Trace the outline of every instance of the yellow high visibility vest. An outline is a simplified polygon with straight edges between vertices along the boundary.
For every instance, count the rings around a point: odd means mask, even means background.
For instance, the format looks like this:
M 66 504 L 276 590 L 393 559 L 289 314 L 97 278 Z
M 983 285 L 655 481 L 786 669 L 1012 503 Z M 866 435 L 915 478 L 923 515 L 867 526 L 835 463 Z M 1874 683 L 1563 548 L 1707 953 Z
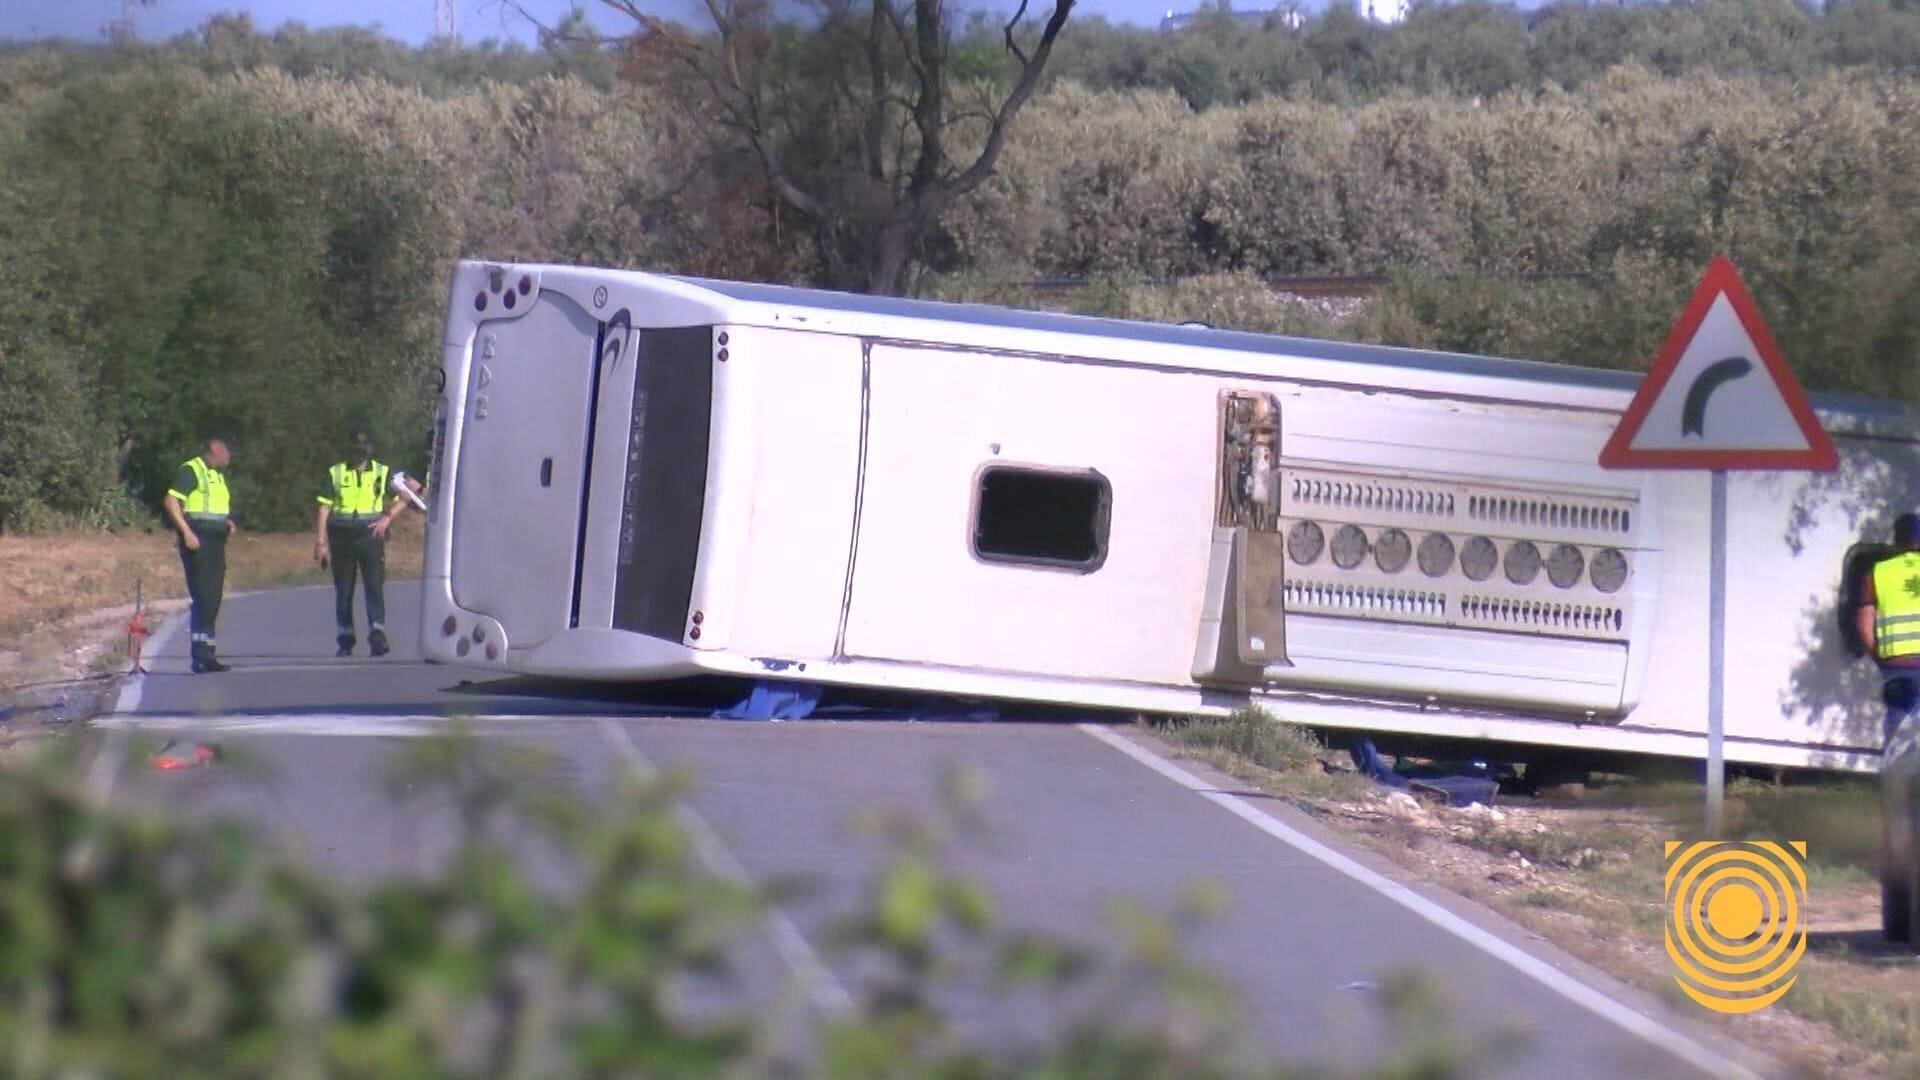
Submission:
M 318 501 L 333 508 L 333 512 L 351 517 L 369 517 L 381 514 L 385 506 L 390 467 L 371 459 L 366 469 L 357 471 L 345 463 L 336 464 L 330 470 L 331 498 L 321 495 Z
M 184 494 L 170 489 L 168 493 L 181 503 L 183 513 L 188 517 L 225 519 L 230 513 L 230 493 L 223 473 L 207 465 L 202 457 L 197 457 L 184 464 L 195 476 L 195 486 L 193 492 Z
M 1875 564 L 1873 571 L 1876 617 L 1875 623 L 1876 651 L 1879 659 L 1892 659 L 1920 655 L 1920 552 L 1909 551 L 1890 557 Z

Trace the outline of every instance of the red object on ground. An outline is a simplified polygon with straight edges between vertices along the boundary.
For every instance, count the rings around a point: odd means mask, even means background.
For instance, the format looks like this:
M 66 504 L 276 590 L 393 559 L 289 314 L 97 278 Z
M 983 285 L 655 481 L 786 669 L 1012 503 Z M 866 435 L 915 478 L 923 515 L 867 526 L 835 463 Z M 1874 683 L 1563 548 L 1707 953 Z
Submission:
M 198 743 L 179 744 L 170 742 L 157 753 L 152 760 L 157 769 L 172 771 L 210 763 L 214 760 L 215 754 L 212 748 Z

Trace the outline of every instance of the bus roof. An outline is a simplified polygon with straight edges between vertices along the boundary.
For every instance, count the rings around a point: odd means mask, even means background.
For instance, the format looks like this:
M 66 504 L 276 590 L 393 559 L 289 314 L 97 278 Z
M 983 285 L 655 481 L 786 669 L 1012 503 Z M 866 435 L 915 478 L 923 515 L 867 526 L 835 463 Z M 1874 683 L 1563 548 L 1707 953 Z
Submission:
M 737 301 L 899 318 L 929 320 L 996 328 L 1098 337 L 1142 343 L 1226 349 L 1245 353 L 1334 361 L 1435 373 L 1511 379 L 1543 384 L 1631 393 L 1641 383 L 1641 373 L 1517 359 L 1150 322 L 973 304 L 888 297 L 788 286 L 677 276 L 670 279 L 699 287 Z M 1809 395 L 1822 409 L 1864 418 L 1920 423 L 1920 412 L 1900 403 L 1850 394 L 1818 393 Z
M 999 328 L 1097 337 L 1144 343 L 1230 349 L 1239 352 L 1370 364 L 1438 372 L 1522 379 L 1593 388 L 1632 391 L 1639 379 L 1634 373 L 1481 356 L 1202 327 L 1000 307 L 989 305 L 886 297 L 784 286 L 684 277 L 674 278 L 740 301 Z

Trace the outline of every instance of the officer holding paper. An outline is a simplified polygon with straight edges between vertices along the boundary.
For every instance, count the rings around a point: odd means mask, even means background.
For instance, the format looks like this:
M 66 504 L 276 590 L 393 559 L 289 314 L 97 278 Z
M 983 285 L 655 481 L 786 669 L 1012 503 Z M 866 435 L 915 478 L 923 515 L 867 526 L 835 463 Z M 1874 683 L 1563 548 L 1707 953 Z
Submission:
M 363 428 L 350 433 L 348 458 L 330 467 L 324 486 L 318 491 L 314 558 L 322 567 L 331 562 L 335 595 L 338 656 L 350 656 L 356 643 L 353 598 L 356 575 L 364 579 L 365 610 L 371 654 L 377 658 L 391 651 L 385 630 L 384 579 L 385 537 L 391 525 L 409 501 L 419 505 L 420 484 L 373 458 L 372 438 Z

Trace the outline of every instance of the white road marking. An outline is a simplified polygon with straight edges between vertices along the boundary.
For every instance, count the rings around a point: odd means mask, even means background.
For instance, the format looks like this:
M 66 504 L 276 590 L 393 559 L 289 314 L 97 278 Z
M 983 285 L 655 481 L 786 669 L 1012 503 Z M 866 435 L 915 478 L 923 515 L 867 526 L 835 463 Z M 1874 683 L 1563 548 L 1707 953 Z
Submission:
M 95 728 L 140 730 L 161 733 L 194 733 L 241 736 L 251 735 L 412 738 L 448 735 L 459 730 L 455 720 L 429 713 L 383 714 L 344 712 L 288 713 L 266 712 L 236 712 L 228 713 L 163 713 L 107 714 L 90 721 Z M 600 717 L 583 712 L 489 713 L 465 719 L 465 728 L 478 733 L 538 734 L 561 725 Z M 637 712 L 622 719 L 654 719 Z
M 84 783 L 84 788 L 89 798 L 97 808 L 104 810 L 108 807 L 112 791 L 125 759 L 127 735 L 121 731 L 109 732 L 104 746 L 89 768 Z
M 830 1017 L 841 1018 L 853 1012 L 852 998 L 787 915 L 776 905 L 770 905 L 767 926 L 777 951 L 802 982 L 814 1003 Z M 752 879 L 742 864 L 725 848 L 715 831 L 692 809 L 680 803 L 675 812 L 700 856 L 710 868 L 742 885 L 752 885 Z M 645 780 L 657 779 L 659 772 L 641 752 L 622 725 L 612 719 L 601 718 L 597 721 L 608 743 L 630 769 Z
M 150 664 L 150 659 L 158 657 L 182 628 L 190 623 L 191 611 L 190 605 L 168 617 L 143 645 L 142 656 L 143 664 Z M 114 712 L 118 714 L 137 712 L 143 697 L 146 675 L 133 675 L 124 680 L 115 703 Z M 223 603 L 239 599 L 264 595 L 281 595 L 319 590 L 333 590 L 330 584 L 274 589 L 237 591 L 224 594 Z
M 425 716 L 385 716 L 343 713 L 321 714 L 116 714 L 95 718 L 92 726 L 109 729 L 129 729 L 158 732 L 194 732 L 212 735 L 243 735 L 248 734 L 385 737 L 420 737 L 451 733 L 452 722 Z
M 1122 736 L 1092 724 L 1078 724 L 1079 729 L 1165 777 L 1225 809 L 1263 831 L 1406 908 L 1422 918 L 1510 966 L 1581 1007 L 1714 1076 L 1761 1080 L 1760 1075 L 1686 1036 L 1664 1026 L 1417 893 L 1288 826 L 1237 797 L 1221 791 L 1173 763 Z

